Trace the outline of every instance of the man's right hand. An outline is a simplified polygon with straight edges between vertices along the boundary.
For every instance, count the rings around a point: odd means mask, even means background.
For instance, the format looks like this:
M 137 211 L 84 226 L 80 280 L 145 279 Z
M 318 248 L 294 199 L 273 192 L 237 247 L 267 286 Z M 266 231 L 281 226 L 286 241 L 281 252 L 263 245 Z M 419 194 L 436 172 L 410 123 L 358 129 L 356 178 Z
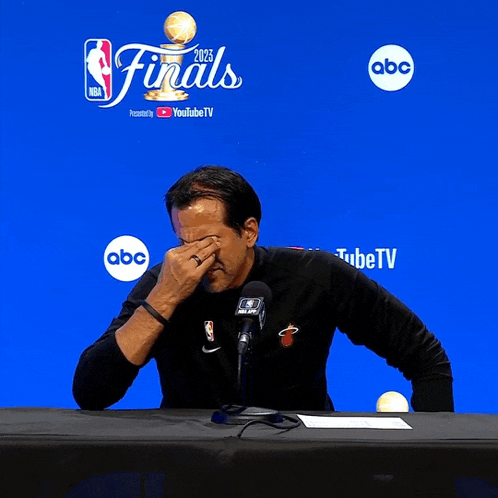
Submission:
M 210 237 L 200 241 L 196 241 L 170 250 L 166 253 L 163 264 L 157 283 L 147 297 L 147 302 L 166 319 L 170 318 L 179 303 L 191 295 L 204 275 L 216 259 L 215 254 L 218 248 L 218 243 Z M 139 366 L 143 365 L 153 345 L 163 330 L 163 326 L 142 307 L 140 306 L 126 323 L 116 331 L 116 340 L 119 347 L 128 361 Z M 199 265 L 194 255 L 201 261 Z
M 209 269 L 216 259 L 215 254 L 219 246 L 214 238 L 209 237 L 202 240 L 188 243 L 170 250 L 166 253 L 158 280 L 156 285 L 147 298 L 149 303 L 168 319 L 175 307 L 192 294 L 204 275 Z

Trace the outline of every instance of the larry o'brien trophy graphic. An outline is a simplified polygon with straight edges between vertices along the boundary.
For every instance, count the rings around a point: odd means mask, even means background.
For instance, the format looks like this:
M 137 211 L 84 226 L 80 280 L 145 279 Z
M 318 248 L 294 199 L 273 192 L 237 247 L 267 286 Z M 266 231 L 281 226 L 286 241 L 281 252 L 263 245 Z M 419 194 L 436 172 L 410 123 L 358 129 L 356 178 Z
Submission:
M 194 37 L 196 33 L 196 24 L 194 18 L 188 13 L 182 11 L 178 11 L 169 15 L 165 21 L 164 26 L 164 31 L 166 36 L 173 44 L 161 44 L 160 47 L 169 51 L 181 50 L 185 48 L 185 44 L 191 41 Z M 188 99 L 189 95 L 184 91 L 176 89 L 171 85 L 171 79 L 174 74 L 170 75 L 168 70 L 163 79 L 160 90 L 151 90 L 144 95 L 145 99 L 153 101 L 180 101 Z M 181 66 L 183 55 L 167 55 L 161 54 L 161 63 L 166 64 L 177 64 Z

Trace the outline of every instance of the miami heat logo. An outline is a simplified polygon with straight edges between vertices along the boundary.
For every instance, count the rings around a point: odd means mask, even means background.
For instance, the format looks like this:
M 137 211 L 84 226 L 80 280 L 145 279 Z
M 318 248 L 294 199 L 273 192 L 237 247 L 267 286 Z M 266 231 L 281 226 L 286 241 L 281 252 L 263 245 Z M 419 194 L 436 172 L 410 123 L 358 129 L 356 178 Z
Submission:
M 294 340 L 293 335 L 297 333 L 300 329 L 294 325 L 295 324 L 289 323 L 287 327 L 279 332 L 278 334 L 280 337 L 280 342 L 283 347 L 291 347 L 294 342 Z

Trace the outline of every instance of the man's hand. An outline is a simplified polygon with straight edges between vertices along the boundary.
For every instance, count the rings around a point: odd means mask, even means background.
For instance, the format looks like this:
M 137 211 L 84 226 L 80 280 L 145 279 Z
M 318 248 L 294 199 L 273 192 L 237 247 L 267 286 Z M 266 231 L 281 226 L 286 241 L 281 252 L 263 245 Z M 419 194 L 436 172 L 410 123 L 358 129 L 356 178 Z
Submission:
M 166 319 L 170 318 L 179 303 L 191 295 L 203 276 L 214 262 L 218 244 L 212 237 L 186 244 L 170 250 L 166 253 L 162 268 L 157 283 L 147 297 L 147 302 Z M 134 314 L 121 328 L 116 331 L 116 341 L 124 356 L 132 363 L 139 366 L 145 362 L 152 347 L 162 331 L 164 327 L 142 307 L 139 307 Z
M 192 294 L 204 275 L 215 261 L 215 253 L 218 248 L 218 244 L 213 238 L 209 237 L 202 240 L 188 243 L 170 250 L 166 253 L 160 274 L 156 285 L 149 295 L 148 300 L 152 305 L 157 304 L 157 311 L 167 313 L 167 309 L 172 306 L 175 307 L 181 302 Z

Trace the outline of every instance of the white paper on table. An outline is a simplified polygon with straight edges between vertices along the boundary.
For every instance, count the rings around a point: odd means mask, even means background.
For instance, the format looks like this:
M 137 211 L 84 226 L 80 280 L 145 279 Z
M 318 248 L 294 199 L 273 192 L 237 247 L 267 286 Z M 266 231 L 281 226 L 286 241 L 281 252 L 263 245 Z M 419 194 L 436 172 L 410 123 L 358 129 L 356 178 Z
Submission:
M 412 429 L 412 427 L 399 417 L 339 417 L 315 416 L 303 415 L 297 414 L 307 428 L 352 428 L 357 429 L 361 428 L 374 429 Z

